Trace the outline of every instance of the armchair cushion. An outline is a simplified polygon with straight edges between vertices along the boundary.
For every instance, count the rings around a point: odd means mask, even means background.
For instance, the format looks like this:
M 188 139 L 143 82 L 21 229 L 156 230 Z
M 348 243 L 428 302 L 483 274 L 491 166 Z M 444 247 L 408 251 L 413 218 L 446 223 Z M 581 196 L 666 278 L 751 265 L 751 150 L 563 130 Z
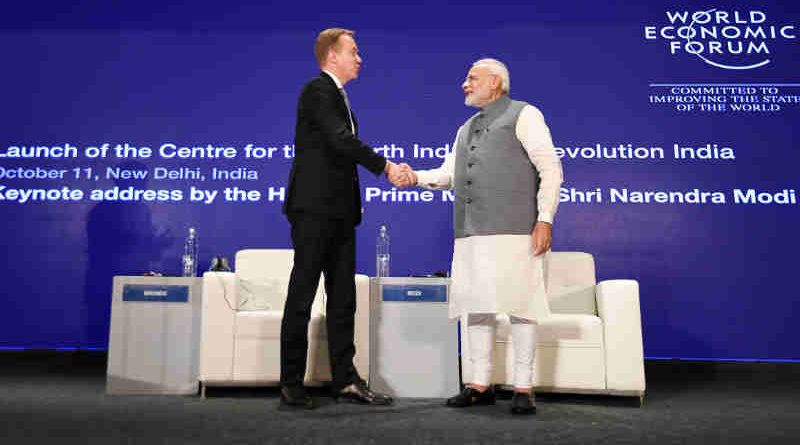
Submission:
M 553 313 L 550 317 L 540 322 L 537 331 L 537 346 L 601 348 L 603 344 L 603 322 L 598 316 L 583 314 L 563 314 Z
M 236 314 L 236 337 L 243 338 L 270 338 L 279 339 L 282 316 L 282 311 L 278 310 L 264 310 L 260 311 L 242 311 Z
M 237 310 L 244 311 L 275 310 L 282 311 L 285 303 L 289 280 L 293 264 L 293 251 L 286 249 L 247 249 L 238 251 L 236 255 L 235 270 L 237 290 Z M 316 296 L 311 311 L 324 313 L 325 307 L 324 302 L 325 298 L 324 293 L 323 278 L 320 278 Z
M 544 259 L 545 280 L 550 308 L 553 313 L 568 313 L 597 314 L 595 298 L 595 286 L 596 282 L 594 258 L 589 254 L 582 252 L 549 252 Z

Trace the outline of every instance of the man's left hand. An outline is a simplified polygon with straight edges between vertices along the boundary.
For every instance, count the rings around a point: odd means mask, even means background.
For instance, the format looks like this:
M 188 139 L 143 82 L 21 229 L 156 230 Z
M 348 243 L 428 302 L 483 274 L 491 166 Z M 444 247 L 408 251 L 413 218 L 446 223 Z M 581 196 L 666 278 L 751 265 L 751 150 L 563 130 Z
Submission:
M 539 256 L 550 250 L 552 239 L 552 225 L 549 223 L 538 220 L 531 235 L 533 251 L 534 256 Z

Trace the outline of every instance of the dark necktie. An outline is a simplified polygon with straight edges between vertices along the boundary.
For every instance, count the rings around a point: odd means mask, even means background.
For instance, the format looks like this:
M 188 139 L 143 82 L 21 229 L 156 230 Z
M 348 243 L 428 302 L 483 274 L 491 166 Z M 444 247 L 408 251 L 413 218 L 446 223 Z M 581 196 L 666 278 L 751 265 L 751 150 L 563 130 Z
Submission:
M 347 108 L 348 116 L 349 121 L 351 126 L 351 130 L 355 135 L 355 129 L 351 111 L 350 106 L 349 100 L 346 91 L 342 88 L 339 89 L 339 90 L 343 98 Z

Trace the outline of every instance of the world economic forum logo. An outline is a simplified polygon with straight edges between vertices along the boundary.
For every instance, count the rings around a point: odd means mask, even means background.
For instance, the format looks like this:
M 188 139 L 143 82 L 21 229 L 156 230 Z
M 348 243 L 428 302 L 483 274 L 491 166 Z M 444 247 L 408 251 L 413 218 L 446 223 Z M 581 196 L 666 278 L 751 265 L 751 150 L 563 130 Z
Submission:
M 777 23 L 769 18 L 765 12 L 760 10 L 738 11 L 727 11 L 716 9 L 698 11 L 678 10 L 666 10 L 667 23 L 659 26 L 644 26 L 644 36 L 646 40 L 666 40 L 668 50 L 671 55 L 678 56 L 688 55 L 697 57 L 706 63 L 715 67 L 730 70 L 748 70 L 762 67 L 770 63 L 772 55 L 771 44 L 776 41 L 797 39 L 795 25 Z

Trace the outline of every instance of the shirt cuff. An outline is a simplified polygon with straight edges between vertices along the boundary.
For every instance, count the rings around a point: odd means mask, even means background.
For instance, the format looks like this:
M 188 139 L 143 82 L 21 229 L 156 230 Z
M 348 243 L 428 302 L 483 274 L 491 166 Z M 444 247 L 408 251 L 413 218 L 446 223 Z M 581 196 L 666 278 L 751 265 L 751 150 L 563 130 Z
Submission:
M 545 222 L 550 224 L 552 225 L 554 217 L 554 215 L 548 212 L 539 212 L 538 216 L 537 221 Z
M 417 179 L 417 185 L 421 187 L 430 188 L 438 186 L 437 180 L 437 176 L 434 172 L 428 171 L 416 171 Z

